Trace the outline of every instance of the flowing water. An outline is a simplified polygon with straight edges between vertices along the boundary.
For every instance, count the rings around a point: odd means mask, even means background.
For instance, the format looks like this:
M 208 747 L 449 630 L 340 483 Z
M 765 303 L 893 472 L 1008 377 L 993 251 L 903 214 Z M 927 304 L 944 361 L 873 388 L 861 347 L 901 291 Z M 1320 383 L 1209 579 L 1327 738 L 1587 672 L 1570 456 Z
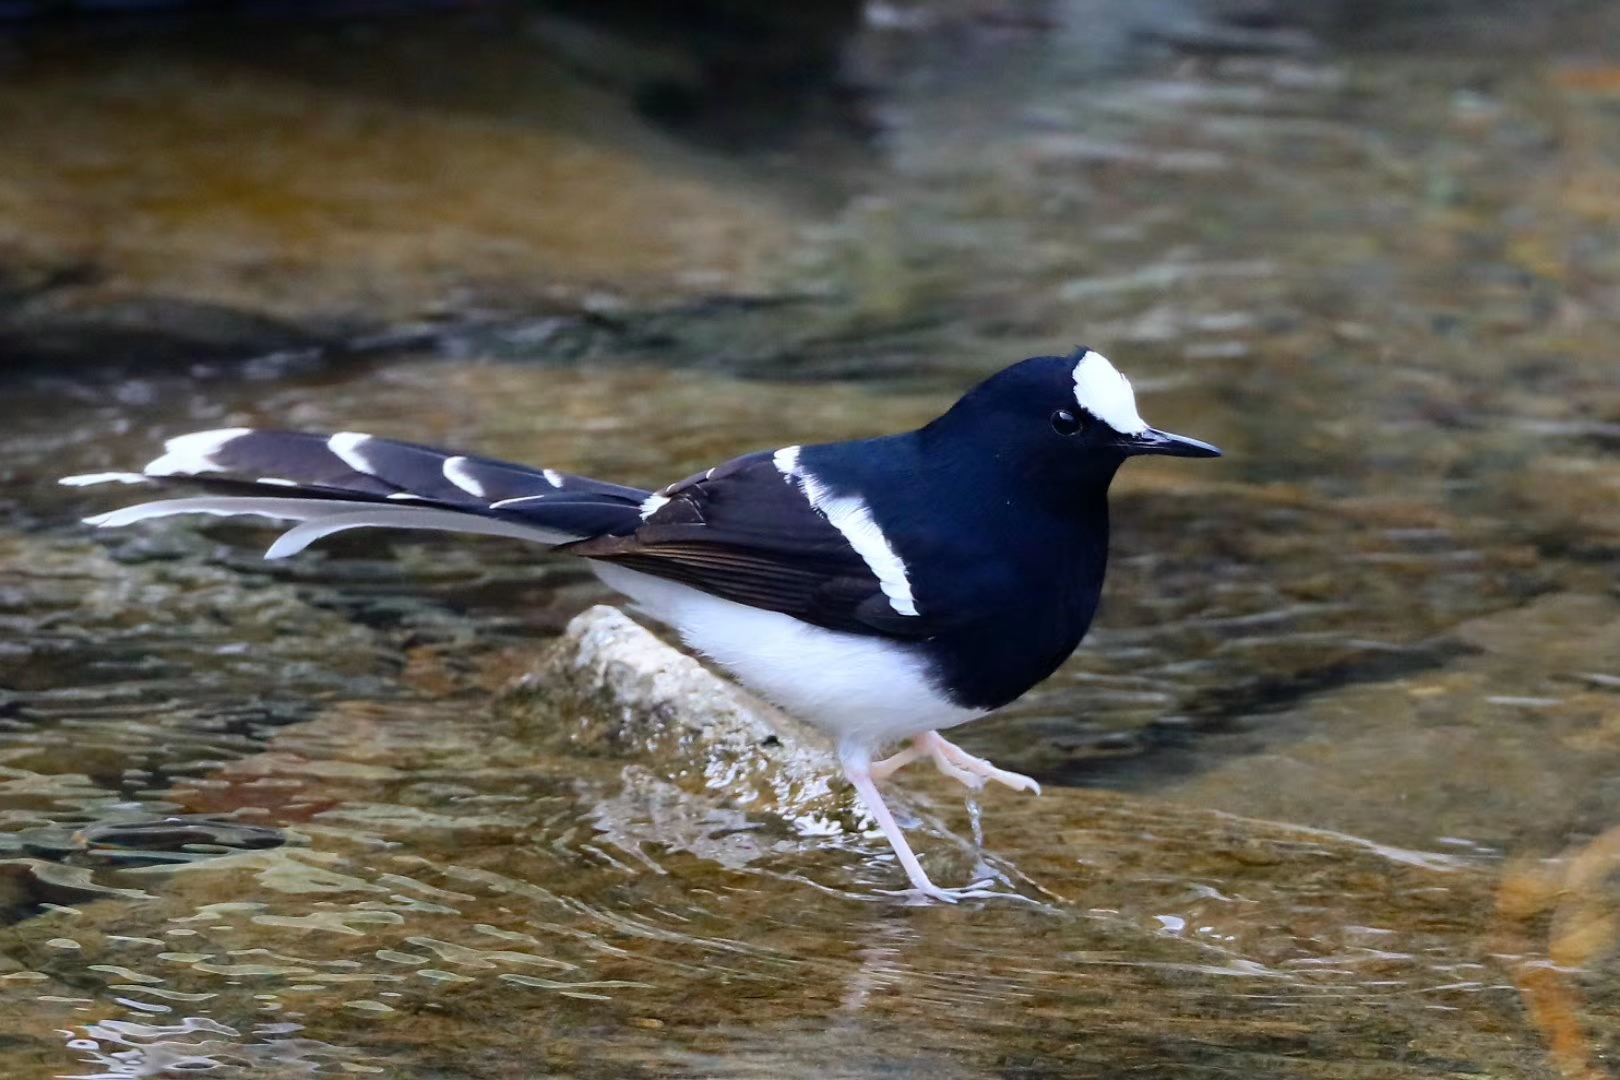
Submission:
M 9 1077 L 408 1075 L 451 1077 L 1600 1076 L 1619 1047 L 1620 554 L 1620 74 L 1607 65 L 1620 25 L 1603 7 L 1575 5 L 1558 33 L 1305 50 L 1287 34 L 1254 48 L 1155 53 L 1109 68 L 1076 3 L 1047 23 L 998 23 L 895 64 L 874 149 L 839 142 L 727 157 L 651 135 L 608 108 L 602 132 L 555 122 L 556 85 L 456 83 L 455 108 L 426 108 L 339 65 L 340 46 L 228 68 L 132 51 L 51 56 L 11 83 L 5 247 L 25 284 L 85 261 L 102 277 L 40 292 L 13 322 L 37 330 L 94 299 L 126 336 L 191 304 L 245 307 L 282 326 L 348 327 L 366 312 L 393 329 L 355 348 L 287 350 L 240 365 L 69 367 L 43 331 L 0 395 L 0 1051 Z M 263 529 L 182 521 L 93 536 L 75 521 L 114 499 L 53 478 L 143 463 L 165 436 L 214 425 L 382 432 L 649 486 L 750 449 L 894 430 L 926 420 L 991 369 L 1083 341 L 1131 374 L 1149 422 L 1222 445 L 1220 462 L 1132 462 L 1116 484 L 1114 555 L 1099 624 L 1057 676 L 962 741 L 1047 785 L 1040 799 L 991 790 L 974 804 L 919 767 L 894 782 L 938 881 L 998 869 L 1034 902 L 907 908 L 876 892 L 900 881 L 878 836 L 803 826 L 685 794 L 649 762 L 584 753 L 523 729 L 492 703 L 575 612 L 608 596 L 580 567 L 497 541 L 351 534 L 285 563 L 262 564 Z

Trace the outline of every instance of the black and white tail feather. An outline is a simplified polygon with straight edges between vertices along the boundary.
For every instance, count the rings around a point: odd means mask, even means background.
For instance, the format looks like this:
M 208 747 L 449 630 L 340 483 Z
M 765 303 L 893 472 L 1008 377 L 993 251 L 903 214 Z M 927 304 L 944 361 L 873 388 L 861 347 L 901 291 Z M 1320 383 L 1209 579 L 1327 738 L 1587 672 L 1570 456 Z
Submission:
M 292 556 L 322 537 L 357 528 L 420 529 L 501 536 L 556 546 L 590 537 L 628 533 L 640 525 L 650 492 L 546 469 L 539 469 L 351 432 L 326 435 L 302 432 L 232 428 L 192 433 L 167 440 L 164 453 L 138 473 L 95 473 L 65 478 L 61 483 L 78 486 L 108 482 L 188 487 L 201 494 L 142 503 L 88 518 L 87 524 L 113 528 L 152 518 L 186 514 L 225 516 L 247 515 L 299 522 L 275 541 L 265 553 L 267 560 Z

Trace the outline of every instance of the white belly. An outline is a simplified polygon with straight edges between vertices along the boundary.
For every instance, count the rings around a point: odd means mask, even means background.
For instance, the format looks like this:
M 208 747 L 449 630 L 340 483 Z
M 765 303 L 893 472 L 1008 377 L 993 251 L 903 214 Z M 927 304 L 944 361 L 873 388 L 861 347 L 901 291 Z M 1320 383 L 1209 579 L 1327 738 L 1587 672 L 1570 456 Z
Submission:
M 752 691 L 825 732 L 840 745 L 872 751 L 882 745 L 928 731 L 960 725 L 986 713 L 950 704 L 929 678 L 924 660 L 907 647 L 875 637 L 826 630 L 782 614 L 721 599 L 688 586 L 606 563 L 591 564 L 605 584 L 631 598 L 638 610 L 676 629 L 685 643 L 729 672 Z

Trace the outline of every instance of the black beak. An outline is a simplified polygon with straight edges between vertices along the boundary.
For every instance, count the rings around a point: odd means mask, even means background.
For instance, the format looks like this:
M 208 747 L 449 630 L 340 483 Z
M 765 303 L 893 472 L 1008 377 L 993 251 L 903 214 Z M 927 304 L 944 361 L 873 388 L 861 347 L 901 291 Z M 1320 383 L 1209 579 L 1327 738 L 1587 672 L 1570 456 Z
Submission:
M 1157 455 L 1197 458 L 1220 457 L 1222 452 L 1214 446 L 1201 441 L 1151 428 L 1137 434 L 1122 436 L 1118 446 L 1128 455 Z

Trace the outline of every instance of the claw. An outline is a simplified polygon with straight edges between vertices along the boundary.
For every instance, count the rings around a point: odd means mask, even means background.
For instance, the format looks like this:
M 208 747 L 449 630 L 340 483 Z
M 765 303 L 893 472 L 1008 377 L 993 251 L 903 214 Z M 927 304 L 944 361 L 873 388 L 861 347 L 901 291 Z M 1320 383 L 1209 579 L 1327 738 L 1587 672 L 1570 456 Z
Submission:
M 917 887 L 901 890 L 876 890 L 882 894 L 906 899 L 913 904 L 925 904 L 931 900 L 954 905 L 964 900 L 996 898 L 1026 900 L 1021 894 L 998 891 L 988 887 L 992 879 L 984 879 L 959 888 L 944 888 L 929 884 L 928 888 Z
M 964 784 L 973 790 L 981 790 L 986 780 L 993 780 L 1016 791 L 1028 790 L 1039 796 L 1041 786 L 1031 777 L 996 767 L 986 760 L 970 754 L 947 740 L 936 731 L 919 736 L 916 741 L 920 749 L 932 757 L 940 771 Z

